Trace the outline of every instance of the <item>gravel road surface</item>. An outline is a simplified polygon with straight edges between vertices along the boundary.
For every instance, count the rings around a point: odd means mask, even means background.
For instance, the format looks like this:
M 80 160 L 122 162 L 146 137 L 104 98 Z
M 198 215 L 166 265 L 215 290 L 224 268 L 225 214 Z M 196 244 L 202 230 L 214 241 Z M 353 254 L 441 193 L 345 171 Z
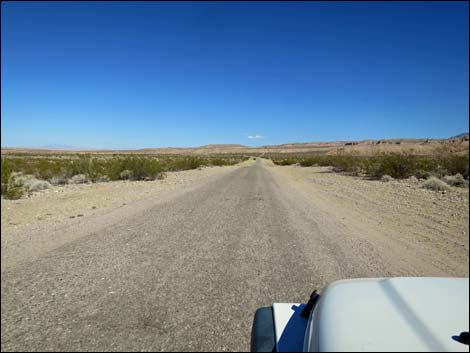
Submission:
M 55 239 L 61 234 L 68 239 L 48 248 L 47 240 L 42 240 L 37 253 L 30 249 L 20 262 L 2 258 L 1 351 L 21 350 L 104 351 L 201 351 L 248 350 L 252 320 L 255 309 L 276 302 L 305 302 L 312 290 L 338 279 L 364 277 L 412 275 L 468 275 L 468 259 L 461 264 L 455 259 L 453 269 L 441 267 L 425 256 L 413 254 L 402 239 L 393 249 L 392 242 L 355 233 L 339 222 L 327 209 L 315 208 L 311 197 L 262 160 L 228 169 L 197 185 L 150 202 L 133 205 L 133 212 L 118 211 L 110 221 L 94 225 L 84 218 L 73 225 L 58 229 L 51 237 Z

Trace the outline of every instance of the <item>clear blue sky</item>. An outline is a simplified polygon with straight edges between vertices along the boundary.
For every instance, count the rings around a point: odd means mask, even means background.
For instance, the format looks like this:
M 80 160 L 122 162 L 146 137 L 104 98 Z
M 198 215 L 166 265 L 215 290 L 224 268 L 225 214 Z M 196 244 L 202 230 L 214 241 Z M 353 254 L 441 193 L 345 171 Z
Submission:
M 200 145 L 214 143 L 238 143 L 250 145 L 277 144 L 291 142 L 406 137 L 442 138 L 468 131 L 469 99 L 469 6 L 467 2 L 392 3 L 352 2 L 169 3 L 157 2 L 49 2 L 2 2 L 1 123 L 2 146 L 39 146 L 59 144 L 91 148 L 129 148 Z

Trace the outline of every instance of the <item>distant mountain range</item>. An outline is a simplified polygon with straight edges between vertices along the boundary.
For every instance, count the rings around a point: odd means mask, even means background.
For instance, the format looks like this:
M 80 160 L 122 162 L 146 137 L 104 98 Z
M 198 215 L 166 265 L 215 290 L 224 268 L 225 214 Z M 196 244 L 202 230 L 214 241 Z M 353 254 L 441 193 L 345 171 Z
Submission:
M 466 133 L 462 133 L 458 135 L 450 137 L 449 139 L 453 139 L 465 137 L 465 136 L 469 136 L 469 134 L 467 131 Z
M 209 144 L 201 146 L 189 148 L 179 147 L 145 148 L 135 149 L 144 151 L 167 148 L 165 149 L 179 149 L 183 150 L 188 149 L 209 149 L 216 148 L 227 149 L 231 148 L 235 149 L 240 148 L 254 148 L 239 144 Z M 343 144 L 350 141 L 324 141 L 322 142 L 298 142 L 275 145 L 260 146 L 257 148 L 284 147 L 294 146 L 311 145 L 320 145 Z M 36 149 L 80 151 L 84 150 L 104 150 L 106 149 L 92 148 L 85 148 L 60 144 L 52 144 L 38 147 Z M 398 141 L 409 142 L 414 141 L 427 140 L 418 138 L 415 139 L 411 138 L 402 139 L 398 138 L 399 139 L 385 139 L 381 141 L 389 141 L 393 142 Z M 449 140 L 462 138 L 470 134 L 466 132 L 447 138 Z M 358 143 L 361 144 L 377 140 L 364 140 L 362 141 L 356 141 L 352 143 L 354 144 Z M 122 150 L 126 150 L 124 147 Z
M 407 153 L 421 155 L 431 155 L 439 152 L 444 148 L 450 152 L 462 154 L 468 153 L 469 143 L 469 133 L 463 133 L 449 138 L 438 139 L 420 138 L 403 138 L 375 140 L 316 142 L 292 143 L 279 145 L 251 146 L 245 146 L 237 144 L 211 144 L 198 147 L 176 147 L 133 149 L 101 149 L 83 148 L 60 144 L 51 144 L 38 148 L 2 147 L 1 154 L 16 153 L 20 152 L 25 153 L 39 151 L 43 153 L 102 153 L 117 153 L 164 154 L 197 155 L 224 154 L 248 154 L 263 155 L 267 153 L 323 154 L 331 155 L 349 153 L 366 156 L 384 153 Z

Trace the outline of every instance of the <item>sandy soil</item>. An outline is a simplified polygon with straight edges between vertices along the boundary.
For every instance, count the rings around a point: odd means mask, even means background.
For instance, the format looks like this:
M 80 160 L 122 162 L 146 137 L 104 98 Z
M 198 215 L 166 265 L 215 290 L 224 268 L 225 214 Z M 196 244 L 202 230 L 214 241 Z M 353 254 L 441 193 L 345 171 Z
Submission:
M 366 239 L 383 250 L 383 255 L 404 262 L 409 261 L 410 268 L 415 268 L 418 274 L 437 275 L 469 276 L 469 189 L 453 187 L 447 192 L 439 192 L 423 189 L 421 181 L 415 182 L 408 180 L 385 182 L 343 175 L 331 172 L 331 167 L 276 166 L 270 163 L 271 168 L 303 192 L 311 201 L 314 208 L 325 212 L 332 222 L 339 224 L 356 237 Z M 436 265 L 436 270 L 431 270 L 430 264 Z

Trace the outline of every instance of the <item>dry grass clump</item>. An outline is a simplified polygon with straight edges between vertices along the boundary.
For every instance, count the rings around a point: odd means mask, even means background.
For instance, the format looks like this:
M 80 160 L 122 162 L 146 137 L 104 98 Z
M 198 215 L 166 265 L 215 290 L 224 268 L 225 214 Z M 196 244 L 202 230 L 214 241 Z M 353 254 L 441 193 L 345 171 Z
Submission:
M 84 174 L 78 174 L 69 179 L 69 183 L 72 184 L 81 184 L 88 183 L 88 177 Z
M 9 183 L 11 187 L 23 187 L 29 191 L 37 191 L 47 189 L 51 186 L 49 182 L 43 180 L 39 180 L 32 175 L 24 175 L 21 173 L 13 173 L 10 177 Z
M 454 176 L 445 176 L 443 177 L 443 181 L 447 184 L 451 186 L 460 187 L 468 187 L 469 185 L 469 183 L 467 179 L 466 181 L 462 175 L 458 173 Z
M 439 179 L 435 177 L 431 177 L 425 181 L 422 186 L 422 187 L 430 190 L 439 191 L 447 191 L 451 188 L 446 183 Z
M 68 179 L 64 176 L 62 175 L 58 175 L 60 176 L 54 176 L 50 179 L 50 183 L 53 185 L 64 185 L 68 183 Z
M 50 183 L 46 181 L 42 180 L 35 179 L 31 180 L 27 187 L 30 191 L 36 191 L 48 189 L 50 187 Z
M 388 175 L 383 175 L 380 180 L 383 182 L 389 182 L 394 180 L 394 178 Z

